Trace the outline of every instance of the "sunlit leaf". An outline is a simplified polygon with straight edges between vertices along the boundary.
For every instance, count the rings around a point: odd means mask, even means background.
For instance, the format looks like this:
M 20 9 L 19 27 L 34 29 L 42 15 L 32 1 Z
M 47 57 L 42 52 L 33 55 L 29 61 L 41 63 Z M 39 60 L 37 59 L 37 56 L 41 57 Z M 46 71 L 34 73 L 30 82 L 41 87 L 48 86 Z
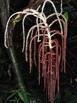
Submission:
M 22 19 L 21 15 L 18 15 L 14 18 L 13 23 L 14 28 L 16 24 Z

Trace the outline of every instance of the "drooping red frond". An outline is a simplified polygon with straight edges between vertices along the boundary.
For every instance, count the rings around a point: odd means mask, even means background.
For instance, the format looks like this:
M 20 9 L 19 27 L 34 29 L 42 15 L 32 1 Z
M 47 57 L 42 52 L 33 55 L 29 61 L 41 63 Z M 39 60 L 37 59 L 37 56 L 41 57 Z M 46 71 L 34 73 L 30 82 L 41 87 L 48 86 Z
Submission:
M 44 81 L 44 90 L 45 88 L 48 93 L 48 96 L 51 103 L 54 103 L 55 91 L 57 90 L 59 93 L 59 77 L 60 67 L 60 63 L 62 52 L 62 44 L 61 46 L 57 38 L 55 39 L 51 39 L 51 41 L 52 48 L 49 47 L 49 39 L 46 33 L 47 33 L 46 28 L 44 29 L 42 30 L 41 28 L 40 31 L 41 32 L 39 36 L 40 36 L 41 40 L 41 41 L 39 44 L 37 41 L 38 35 L 36 31 L 35 35 L 30 39 L 29 43 L 30 41 L 29 46 L 29 60 L 30 68 L 30 72 L 31 74 L 32 64 L 34 63 L 38 61 L 39 62 L 35 64 L 37 64 L 38 71 L 38 75 L 39 83 L 40 85 L 41 76 L 43 77 Z M 56 35 L 58 35 L 56 34 L 61 35 L 61 33 L 59 31 L 55 30 L 54 33 L 55 31 L 54 35 L 52 33 L 51 38 Z M 36 55 L 38 59 L 37 61 L 36 60 Z

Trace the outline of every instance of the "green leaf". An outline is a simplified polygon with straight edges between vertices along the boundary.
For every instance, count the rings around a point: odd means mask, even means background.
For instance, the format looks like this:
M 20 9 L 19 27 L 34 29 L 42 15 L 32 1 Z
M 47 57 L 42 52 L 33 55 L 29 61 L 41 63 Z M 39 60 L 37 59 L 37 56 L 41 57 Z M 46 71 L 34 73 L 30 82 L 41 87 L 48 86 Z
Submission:
M 12 97 L 16 95 L 16 92 L 15 92 L 10 95 L 9 96 L 8 98 L 7 96 L 7 101 L 12 98 Z
M 18 95 L 23 102 L 25 103 L 29 103 L 29 98 L 28 93 L 22 90 L 20 90 L 19 92 L 18 90 Z
M 68 22 L 69 15 L 68 17 L 68 12 L 65 12 L 64 15 Z
M 16 24 L 22 19 L 21 15 L 17 15 L 13 20 L 13 26 L 15 27 Z

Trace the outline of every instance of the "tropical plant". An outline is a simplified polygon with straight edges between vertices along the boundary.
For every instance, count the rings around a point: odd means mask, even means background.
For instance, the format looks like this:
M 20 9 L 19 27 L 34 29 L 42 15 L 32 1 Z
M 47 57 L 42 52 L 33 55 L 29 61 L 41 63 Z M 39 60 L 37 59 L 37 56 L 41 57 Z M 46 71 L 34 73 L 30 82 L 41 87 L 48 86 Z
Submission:
M 27 62 L 28 62 L 30 67 L 30 74 L 33 66 L 34 64 L 37 68 L 38 74 L 39 85 L 40 83 L 41 78 L 43 78 L 44 82 L 44 88 L 47 92 L 50 103 L 54 103 L 55 91 L 59 92 L 59 80 L 61 68 L 65 73 L 66 65 L 66 48 L 67 30 L 67 14 L 63 14 L 62 4 L 62 0 L 61 1 L 61 10 L 62 11 L 58 12 L 54 4 L 51 0 L 45 0 L 42 5 L 38 5 L 40 6 L 36 9 L 38 10 L 32 9 L 24 9 L 23 11 L 17 12 L 11 15 L 8 20 L 6 26 L 4 38 L 4 44 L 6 48 L 13 46 L 12 43 L 12 35 L 8 32 L 11 24 L 13 29 L 17 23 L 18 22 L 22 19 L 22 23 L 23 39 L 23 47 L 22 52 L 26 51 L 25 52 L 26 63 Z M 35 21 L 35 25 L 31 26 L 27 34 L 25 32 L 25 22 L 27 17 L 32 17 L 30 16 L 34 17 Z M 46 16 L 45 11 L 46 5 L 48 5 L 48 1 L 50 3 L 54 10 L 54 13 L 51 13 L 47 15 Z
M 23 89 L 19 89 L 17 90 L 13 90 L 9 92 L 8 93 L 9 96 L 7 97 L 6 102 L 6 103 L 10 102 L 9 103 L 11 102 L 20 103 L 21 100 L 21 102 L 22 103 L 22 102 L 25 103 L 29 102 L 25 100 L 27 100 L 26 96 L 25 91 L 21 90 Z M 31 94 L 27 93 L 28 96 L 31 96 L 29 95 Z

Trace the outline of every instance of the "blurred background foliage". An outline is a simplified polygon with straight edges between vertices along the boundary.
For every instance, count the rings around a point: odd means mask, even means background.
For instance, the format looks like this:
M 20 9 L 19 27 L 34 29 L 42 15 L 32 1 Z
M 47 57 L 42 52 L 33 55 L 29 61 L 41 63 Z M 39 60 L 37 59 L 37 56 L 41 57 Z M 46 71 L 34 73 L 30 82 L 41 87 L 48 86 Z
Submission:
M 21 89 L 20 91 L 18 87 L 18 82 L 16 77 L 16 73 L 15 73 L 13 64 L 9 55 L 9 51 L 5 48 L 3 43 L 4 39 L 3 40 L 4 35 L 4 31 L 6 22 L 9 16 L 10 15 L 15 12 L 21 10 L 28 7 L 32 7 L 36 8 L 38 4 L 42 2 L 44 0 L 0 0 L 0 103 L 14 103 L 14 101 L 16 101 L 15 103 L 24 103 L 24 100 L 22 96 L 24 95 Z M 57 94 L 55 99 L 55 103 L 77 103 L 77 44 L 76 46 L 77 42 L 77 0 L 63 0 L 63 8 L 66 13 L 67 10 L 68 14 L 68 30 L 67 47 L 67 68 L 67 72 L 65 75 L 62 71 L 61 73 L 60 80 L 60 94 Z M 18 60 L 18 62 L 22 71 L 24 81 L 28 92 L 27 92 L 32 101 L 36 100 L 35 101 L 35 103 L 45 103 L 48 98 L 45 97 L 47 97 L 42 89 L 43 89 L 43 87 L 38 85 L 36 69 L 34 69 L 33 73 L 30 75 L 29 76 L 28 69 L 29 67 L 27 63 L 25 63 L 24 53 L 23 55 L 21 52 L 21 44 L 22 40 L 20 40 L 19 41 L 18 36 L 16 36 L 14 41 L 16 48 L 15 52 L 16 52 Z M 21 37 L 21 32 L 22 34 L 20 22 L 15 26 L 17 28 L 14 30 L 14 34 L 15 33 Z M 59 10 L 60 0 L 53 0 L 57 7 Z M 20 36 L 19 34 L 20 32 Z

